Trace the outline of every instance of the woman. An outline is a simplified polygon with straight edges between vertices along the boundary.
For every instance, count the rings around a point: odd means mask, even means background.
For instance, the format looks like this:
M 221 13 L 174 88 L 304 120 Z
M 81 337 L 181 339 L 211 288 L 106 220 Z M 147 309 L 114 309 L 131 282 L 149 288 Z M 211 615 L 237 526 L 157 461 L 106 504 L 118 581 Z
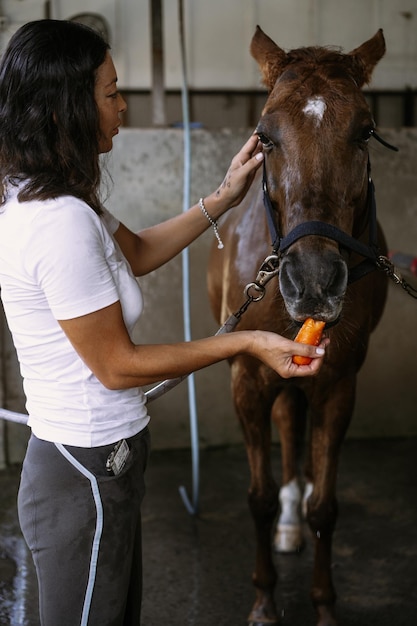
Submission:
M 108 46 L 92 29 L 65 21 L 43 20 L 23 25 L 12 38 L 0 64 L 0 178 L 2 189 L 0 213 L 0 275 L 2 300 L 19 359 L 32 432 L 23 466 L 18 499 L 19 521 L 35 562 L 39 586 L 39 607 L 42 626 L 137 626 L 140 621 L 141 587 L 141 541 L 140 506 L 144 493 L 144 472 L 149 450 L 148 417 L 142 385 L 190 373 L 243 352 L 260 359 L 284 377 L 315 375 L 321 364 L 324 347 L 301 346 L 269 332 L 246 331 L 169 345 L 134 345 L 130 336 L 142 309 L 142 295 L 135 277 L 151 272 L 173 258 L 244 196 L 262 159 L 256 137 L 251 137 L 232 161 L 223 185 L 204 200 L 170 220 L 135 234 L 104 209 L 99 198 L 99 154 L 110 151 L 126 105 L 117 88 L 117 77 Z M 295 353 L 313 357 L 311 366 L 295 366 L 291 359 Z

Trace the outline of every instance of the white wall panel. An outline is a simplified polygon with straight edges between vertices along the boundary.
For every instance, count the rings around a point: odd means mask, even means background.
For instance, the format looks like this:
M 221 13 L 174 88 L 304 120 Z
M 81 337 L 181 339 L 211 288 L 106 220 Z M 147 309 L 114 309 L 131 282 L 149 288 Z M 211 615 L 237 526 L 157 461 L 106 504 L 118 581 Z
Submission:
M 3 52 L 10 38 L 17 29 L 26 22 L 31 20 L 42 19 L 45 15 L 45 0 L 3 0 L 0 4 L 0 54 Z
M 400 88 L 408 87 L 417 88 L 417 38 L 416 34 L 417 24 L 417 0 L 380 0 L 382 24 L 387 42 L 387 53 L 382 66 L 378 69 L 377 84 L 383 87 Z
M 417 0 L 184 0 L 188 78 L 190 87 L 200 89 L 239 89 L 256 88 L 260 86 L 258 69 L 249 52 L 250 41 L 257 24 L 282 47 L 287 49 L 304 45 L 335 45 L 349 51 L 373 35 L 379 27 L 383 27 L 387 43 L 387 54 L 376 69 L 372 83 L 375 88 L 417 88 L 417 39 L 415 35 L 417 15 Z M 109 23 L 113 54 L 122 88 L 149 89 L 151 84 L 149 0 L 50 0 L 51 16 L 61 19 L 86 11 L 101 14 Z M 164 17 L 165 77 L 167 88 L 180 88 L 182 83 L 177 0 L 163 0 Z M 41 0 L 4 0 L 1 4 L 0 47 L 4 47 L 6 41 L 21 23 L 44 16 L 46 3 Z
M 417 0 L 210 0 L 185 0 L 187 62 L 189 85 L 194 88 L 221 88 L 242 89 L 259 87 L 259 74 L 255 63 L 249 54 L 249 45 L 257 24 L 279 45 L 285 49 L 306 45 L 328 45 L 340 47 L 348 52 L 373 36 L 379 28 L 383 28 L 387 44 L 387 53 L 374 72 L 372 87 L 384 89 L 400 89 L 417 86 L 417 38 L 415 34 L 417 15 Z M 176 0 L 164 0 L 166 63 L 166 87 L 174 88 L 181 86 L 181 66 L 179 54 L 178 9 Z M 134 80 L 141 80 L 138 74 Z
M 50 5 L 50 17 L 54 19 L 71 19 L 80 14 L 90 13 L 104 18 L 109 30 L 109 42 L 112 48 L 112 52 L 120 79 L 124 78 L 126 62 L 125 56 L 125 48 L 122 44 L 125 40 L 120 18 L 128 7 L 130 13 L 135 3 L 126 2 L 120 3 L 116 0 L 51 0 Z

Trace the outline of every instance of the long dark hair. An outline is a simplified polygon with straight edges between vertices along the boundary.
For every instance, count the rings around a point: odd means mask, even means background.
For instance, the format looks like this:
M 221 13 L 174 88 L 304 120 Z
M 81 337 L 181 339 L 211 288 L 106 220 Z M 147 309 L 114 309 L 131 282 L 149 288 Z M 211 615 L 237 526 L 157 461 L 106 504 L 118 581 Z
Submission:
M 67 21 L 53 20 L 40 20 L 24 24 L 11 38 L 0 64 L 0 181 L 3 203 L 7 181 L 20 180 L 25 181 L 19 193 L 19 200 L 48 199 L 67 194 L 73 195 L 86 201 L 97 213 L 101 212 L 99 197 L 100 174 L 99 153 L 99 118 L 94 96 L 94 89 L 97 69 L 104 61 L 109 46 L 98 33 L 83 25 Z

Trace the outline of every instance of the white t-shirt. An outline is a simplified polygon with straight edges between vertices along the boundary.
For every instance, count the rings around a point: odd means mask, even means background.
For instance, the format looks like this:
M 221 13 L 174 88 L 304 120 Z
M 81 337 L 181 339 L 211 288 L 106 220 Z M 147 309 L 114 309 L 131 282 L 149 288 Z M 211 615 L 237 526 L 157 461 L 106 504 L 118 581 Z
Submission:
M 93 447 L 108 444 L 137 433 L 149 423 L 144 392 L 139 388 L 116 391 L 105 388 L 80 358 L 56 320 L 75 318 L 103 308 L 120 300 L 125 323 L 130 335 L 142 311 L 143 305 L 141 290 L 126 260 L 112 235 L 120 224 L 107 210 L 101 218 L 81 200 L 68 196 L 46 201 L 18 202 L 16 187 L 11 187 L 8 200 L 0 210 L 0 278 L 1 296 L 18 357 L 27 401 L 28 423 L 37 437 L 44 440 L 83 447 Z

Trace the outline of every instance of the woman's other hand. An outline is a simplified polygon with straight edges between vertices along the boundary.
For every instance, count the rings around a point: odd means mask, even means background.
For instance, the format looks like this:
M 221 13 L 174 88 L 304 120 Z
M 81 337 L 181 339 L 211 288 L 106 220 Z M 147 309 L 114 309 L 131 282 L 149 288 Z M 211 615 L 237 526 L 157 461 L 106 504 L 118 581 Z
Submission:
M 267 331 L 253 331 L 253 344 L 247 352 L 262 361 L 266 365 L 270 367 L 275 371 L 283 378 L 299 377 L 316 375 L 319 371 L 323 363 L 323 358 L 325 354 L 325 350 L 329 343 L 329 338 L 323 339 L 318 347 L 305 344 L 297 343 L 278 334 Z M 307 365 L 297 365 L 292 361 L 294 355 L 299 355 L 311 358 L 311 363 Z

